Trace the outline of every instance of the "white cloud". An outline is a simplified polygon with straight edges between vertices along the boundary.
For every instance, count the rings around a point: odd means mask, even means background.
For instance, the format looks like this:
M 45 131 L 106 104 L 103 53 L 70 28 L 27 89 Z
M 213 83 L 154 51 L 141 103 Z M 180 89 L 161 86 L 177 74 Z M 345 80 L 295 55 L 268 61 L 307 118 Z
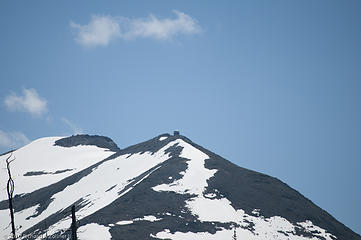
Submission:
M 93 16 L 88 25 L 82 25 L 71 22 L 71 27 L 77 30 L 76 37 L 76 41 L 82 45 L 87 47 L 94 46 L 107 46 L 111 40 L 118 38 L 126 40 L 130 40 L 138 38 L 149 38 L 159 40 L 165 40 L 170 39 L 179 34 L 196 34 L 201 32 L 201 28 L 198 24 L 197 20 L 182 12 L 178 11 L 173 11 L 176 17 L 172 19 L 168 18 L 160 19 L 153 15 L 146 18 L 139 18 L 131 19 L 123 17 L 99 16 Z
M 152 15 L 145 19 L 138 19 L 128 20 L 128 30 L 122 33 L 122 37 L 125 39 L 133 39 L 137 37 L 159 39 L 157 40 L 169 39 L 178 34 L 193 34 L 200 33 L 201 29 L 196 20 L 184 13 L 178 11 L 174 11 L 176 18 L 172 19 L 158 19 L 156 16 Z
M 85 132 L 80 128 L 78 127 L 69 120 L 67 118 L 63 117 L 61 120 L 73 131 L 73 134 L 82 134 Z
M 70 26 L 78 31 L 76 35 L 76 41 L 82 45 L 88 47 L 100 45 L 101 46 L 107 46 L 111 39 L 121 36 L 120 35 L 120 26 L 116 19 L 110 16 L 92 16 L 92 19 L 88 25 L 82 25 L 71 22 Z
M 47 112 L 47 101 L 39 96 L 35 89 L 28 89 L 24 88 L 23 91 L 23 95 L 18 96 L 14 93 L 13 93 L 9 95 L 5 98 L 5 104 L 9 110 L 14 111 L 23 111 L 31 113 L 33 115 L 39 116 L 46 112 Z
M 24 133 L 20 132 L 7 132 L 0 130 L 0 147 L 13 148 L 17 148 L 25 145 L 31 141 L 26 137 Z

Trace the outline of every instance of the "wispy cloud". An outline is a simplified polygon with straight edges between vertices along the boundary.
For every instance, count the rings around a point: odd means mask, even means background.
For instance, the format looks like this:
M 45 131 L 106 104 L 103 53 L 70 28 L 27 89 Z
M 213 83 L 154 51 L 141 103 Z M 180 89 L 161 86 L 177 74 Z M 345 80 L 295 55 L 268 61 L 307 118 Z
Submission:
M 73 28 L 77 30 L 76 36 L 75 40 L 82 45 L 87 47 L 98 46 L 106 46 L 111 40 L 120 36 L 120 26 L 116 19 L 110 16 L 92 16 L 91 21 L 86 25 L 82 25 L 71 22 L 70 25 Z
M 7 132 L 0 130 L 0 147 L 11 148 L 15 148 L 23 146 L 30 142 L 30 140 L 26 137 L 24 133 L 20 132 Z
M 152 15 L 145 19 L 136 19 L 128 20 L 127 30 L 122 33 L 122 37 L 125 39 L 132 39 L 140 37 L 143 38 L 151 38 L 159 40 L 169 39 L 178 34 L 194 34 L 199 33 L 201 29 L 196 20 L 184 13 L 178 11 L 174 11 L 176 18 L 172 19 L 158 19 L 156 16 Z
M 82 45 L 87 47 L 104 46 L 108 45 L 111 40 L 116 39 L 130 40 L 138 38 L 149 38 L 159 40 L 165 40 L 170 39 L 179 34 L 196 34 L 201 32 L 201 28 L 198 23 L 197 20 L 182 12 L 178 11 L 173 11 L 175 15 L 175 18 L 168 18 L 160 19 L 152 14 L 146 18 L 139 18 L 131 19 L 123 17 L 101 16 L 92 16 L 91 21 L 86 25 L 82 25 L 71 22 L 70 26 L 76 30 L 76 41 Z
M 6 97 L 4 102 L 8 109 L 12 111 L 21 111 L 28 112 L 33 115 L 35 116 L 39 116 L 47 112 L 47 101 L 39 96 L 36 90 L 32 88 L 28 89 L 24 88 L 22 92 L 22 95 L 18 95 L 14 93 L 12 93 Z
M 84 132 L 84 131 L 69 120 L 67 118 L 63 117 L 61 119 L 63 122 L 64 123 L 72 130 L 73 134 L 83 134 Z

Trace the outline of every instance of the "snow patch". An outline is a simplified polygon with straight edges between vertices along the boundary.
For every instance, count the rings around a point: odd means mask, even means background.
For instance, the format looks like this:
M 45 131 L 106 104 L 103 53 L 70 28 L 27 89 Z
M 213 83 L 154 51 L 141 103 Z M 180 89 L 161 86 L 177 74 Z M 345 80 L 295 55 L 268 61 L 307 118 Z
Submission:
M 205 168 L 205 160 L 210 157 L 196 148 L 180 139 L 175 140 L 179 145 L 183 147 L 180 157 L 191 159 L 187 163 L 188 167 L 185 172 L 181 172 L 180 174 L 184 173 L 182 178 L 173 182 L 169 184 L 163 184 L 153 187 L 153 190 L 160 192 L 163 191 L 170 191 L 175 192 L 181 194 L 189 193 L 190 194 L 194 194 L 198 196 L 202 195 L 204 190 L 208 185 L 207 180 L 215 174 L 218 170 L 210 170 Z
M 252 214 L 256 215 L 254 216 L 259 216 L 260 214 L 260 209 L 254 209 L 252 212 Z
M 148 216 L 144 216 L 143 218 L 138 218 L 133 220 L 136 221 L 148 221 L 153 222 L 157 221 L 162 220 L 161 218 L 157 218 L 157 217 L 150 215 L 146 215 Z
M 129 220 L 125 220 L 123 221 L 119 221 L 115 224 L 118 225 L 126 225 L 133 224 L 133 221 Z
M 109 231 L 109 227 L 101 225 L 95 223 L 91 223 L 81 227 L 78 230 L 78 239 L 81 240 L 97 240 L 101 239 L 104 240 L 111 239 L 111 235 Z
M 241 220 L 240 216 L 230 204 L 228 200 L 224 198 L 220 199 L 215 199 L 211 200 L 202 196 L 193 199 L 187 202 L 187 206 L 193 214 L 198 216 L 198 219 L 202 221 L 217 222 L 227 223 L 228 222 L 235 222 Z
M 137 221 L 146 221 L 153 222 L 161 220 L 161 218 L 157 218 L 157 217 L 150 215 L 146 215 L 148 216 L 144 216 L 141 218 L 137 218 L 130 220 L 125 220 L 119 221 L 116 223 L 114 224 L 119 225 L 127 225 L 132 224 Z M 113 223 L 112 225 L 114 225 Z
M 203 197 L 210 198 L 215 198 L 217 195 L 214 193 L 208 193 L 203 195 L 205 196 Z
M 327 239 L 331 238 L 332 234 L 328 233 L 327 232 L 327 231 L 317 226 L 313 225 L 312 221 L 306 220 L 308 221 L 298 223 L 298 225 L 302 226 L 305 230 L 305 231 L 313 234 L 317 236 L 324 237 Z

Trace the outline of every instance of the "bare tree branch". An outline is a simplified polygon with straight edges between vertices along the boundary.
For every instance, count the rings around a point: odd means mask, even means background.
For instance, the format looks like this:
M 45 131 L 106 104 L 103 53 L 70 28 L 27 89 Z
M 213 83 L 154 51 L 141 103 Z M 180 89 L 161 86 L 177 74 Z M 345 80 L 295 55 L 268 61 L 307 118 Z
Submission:
M 15 226 L 14 219 L 13 200 L 14 187 L 14 182 L 11 175 L 10 167 L 10 163 L 14 161 L 17 158 L 10 159 L 13 157 L 12 152 L 7 159 L 6 159 L 8 175 L 9 177 L 7 184 L 7 191 L 9 202 L 9 207 L 11 220 L 12 234 L 13 240 L 17 239 L 16 238 Z

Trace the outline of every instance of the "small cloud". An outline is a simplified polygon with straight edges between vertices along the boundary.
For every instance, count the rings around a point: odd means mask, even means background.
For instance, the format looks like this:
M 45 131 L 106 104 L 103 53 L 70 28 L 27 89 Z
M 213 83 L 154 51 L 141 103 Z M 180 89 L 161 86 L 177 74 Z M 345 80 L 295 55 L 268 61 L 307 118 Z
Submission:
M 0 130 L 0 147 L 12 148 L 16 148 L 21 147 L 29 143 L 30 141 L 25 135 L 24 133 L 20 132 L 7 132 Z
M 197 34 L 201 32 L 201 28 L 198 23 L 197 20 L 182 12 L 178 11 L 173 11 L 175 15 L 175 18 L 170 18 L 160 19 L 153 15 L 146 18 L 139 18 L 131 19 L 123 17 L 99 16 L 93 16 L 88 25 L 82 25 L 71 22 L 70 26 L 78 31 L 76 34 L 76 41 L 82 45 L 87 47 L 96 46 L 107 46 L 112 39 L 119 38 L 125 40 L 132 40 L 138 38 L 149 38 L 157 40 L 165 40 L 170 39 L 179 34 Z
M 120 35 L 120 26 L 116 19 L 110 16 L 92 16 L 91 21 L 86 25 L 82 25 L 71 22 L 70 26 L 78 31 L 76 34 L 75 40 L 80 44 L 87 47 L 98 46 L 107 46 L 111 39 L 121 36 Z
M 78 127 L 69 120 L 67 118 L 63 117 L 61 120 L 73 131 L 73 134 L 82 134 L 85 132 L 80 128 Z
M 19 96 L 14 93 L 11 94 L 6 97 L 4 102 L 7 107 L 10 111 L 21 111 L 28 112 L 35 116 L 39 116 L 47 112 L 47 101 L 44 99 L 40 98 L 40 97 L 35 89 L 28 89 L 24 88 L 23 91 L 23 95 L 19 95 Z

